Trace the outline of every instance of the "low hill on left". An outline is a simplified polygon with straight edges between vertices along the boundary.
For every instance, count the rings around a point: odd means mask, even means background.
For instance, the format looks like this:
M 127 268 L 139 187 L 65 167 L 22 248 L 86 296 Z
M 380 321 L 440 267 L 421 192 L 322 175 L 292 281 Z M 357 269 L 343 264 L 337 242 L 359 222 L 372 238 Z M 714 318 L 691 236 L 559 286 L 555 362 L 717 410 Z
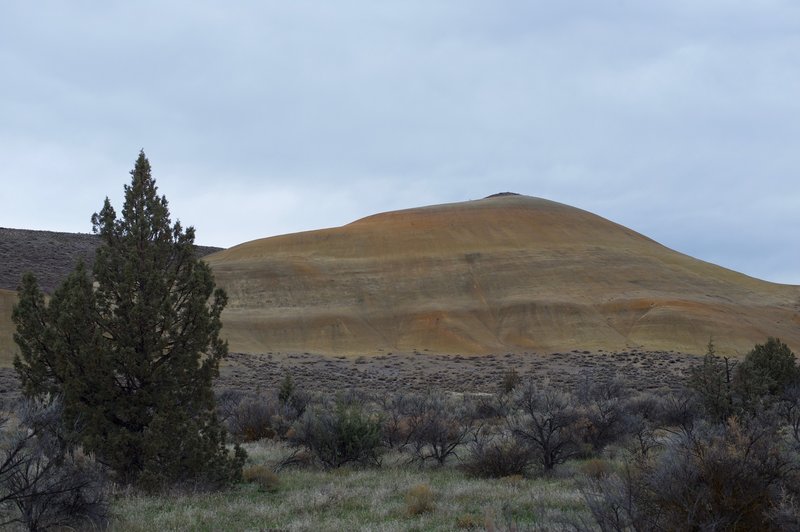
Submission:
M 11 291 L 0 289 L 0 367 L 11 366 L 16 347 L 13 341 L 14 326 L 11 320 L 11 314 L 13 305 L 16 300 L 16 293 Z
M 16 348 L 13 339 L 14 326 L 11 320 L 12 307 L 16 300 L 16 290 L 25 272 L 33 272 L 44 292 L 50 295 L 54 291 L 81 260 L 89 266 L 93 263 L 95 251 L 100 243 L 100 238 L 92 234 L 70 233 L 6 228 L 0 228 L 0 367 L 7 367 L 11 365 Z M 198 255 L 202 256 L 222 249 L 217 247 L 197 246 Z

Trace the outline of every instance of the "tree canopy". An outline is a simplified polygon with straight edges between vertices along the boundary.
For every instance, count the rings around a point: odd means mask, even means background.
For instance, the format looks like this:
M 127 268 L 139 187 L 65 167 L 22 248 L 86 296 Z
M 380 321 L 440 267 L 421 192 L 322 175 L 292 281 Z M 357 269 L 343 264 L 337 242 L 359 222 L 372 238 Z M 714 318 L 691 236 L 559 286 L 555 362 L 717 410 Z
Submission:
M 21 350 L 14 363 L 27 397 L 63 397 L 65 424 L 76 427 L 80 443 L 116 472 L 120 480 L 154 486 L 175 482 L 224 483 L 238 478 L 245 454 L 237 447 L 231 456 L 225 445 L 225 432 L 216 417 L 212 381 L 218 374 L 219 361 L 227 352 L 227 344 L 220 339 L 221 313 L 226 303 L 226 294 L 215 286 L 210 267 L 194 255 L 194 228 L 171 222 L 166 198 L 158 195 L 148 159 L 141 151 L 126 188 L 122 214 L 119 218 L 107 197 L 100 212 L 92 216 L 93 229 L 102 239 L 91 272 L 81 263 L 47 302 L 33 275 L 26 275 L 19 290 L 19 302 L 12 315 L 17 327 L 15 339 Z

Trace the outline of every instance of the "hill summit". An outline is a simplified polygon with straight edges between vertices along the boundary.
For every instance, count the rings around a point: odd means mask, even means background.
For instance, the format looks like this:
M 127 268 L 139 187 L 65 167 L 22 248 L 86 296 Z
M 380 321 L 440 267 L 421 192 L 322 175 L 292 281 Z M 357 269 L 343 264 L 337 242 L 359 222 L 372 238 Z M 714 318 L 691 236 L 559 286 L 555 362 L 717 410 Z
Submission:
M 796 350 L 800 347 L 799 287 L 766 282 L 675 252 L 638 233 L 586 211 L 543 199 L 502 192 L 481 200 L 389 212 L 366 217 L 345 226 L 255 240 L 206 256 L 219 284 L 227 290 L 230 301 L 222 319 L 232 352 L 296 351 L 345 354 L 424 351 L 443 353 L 473 353 L 637 348 L 702 353 L 711 336 L 720 352 L 743 353 L 768 336 L 778 336 Z

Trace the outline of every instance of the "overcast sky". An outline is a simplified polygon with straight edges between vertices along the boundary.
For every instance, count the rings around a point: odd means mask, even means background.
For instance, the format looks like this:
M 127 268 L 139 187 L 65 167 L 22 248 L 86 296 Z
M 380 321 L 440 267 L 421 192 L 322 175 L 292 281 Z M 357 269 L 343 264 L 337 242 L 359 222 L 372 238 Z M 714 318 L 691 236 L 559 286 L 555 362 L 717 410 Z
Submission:
M 160 190 L 169 199 L 173 218 L 196 227 L 198 244 L 229 246 L 260 237 L 340 225 L 382 211 L 481 198 L 505 190 L 568 203 L 621 223 L 681 252 L 771 281 L 800 284 L 800 2 L 790 0 L 379 1 L 52 1 L 4 0 L 0 12 L 0 226 L 91 233 L 90 218 L 108 195 L 119 211 L 123 189 L 140 148 L 145 148 Z

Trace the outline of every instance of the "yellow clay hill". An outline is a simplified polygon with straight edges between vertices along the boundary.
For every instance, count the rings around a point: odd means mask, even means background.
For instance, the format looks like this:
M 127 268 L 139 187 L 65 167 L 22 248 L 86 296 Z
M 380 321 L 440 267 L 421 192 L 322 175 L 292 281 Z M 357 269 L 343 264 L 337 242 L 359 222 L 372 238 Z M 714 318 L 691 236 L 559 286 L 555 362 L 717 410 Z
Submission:
M 219 283 L 229 294 L 229 304 L 223 315 L 224 333 L 233 352 L 312 352 L 336 354 L 360 354 L 420 351 L 473 354 L 512 352 L 548 352 L 570 349 L 615 350 L 635 348 L 703 353 L 711 335 L 721 353 L 742 354 L 769 336 L 778 336 L 796 351 L 800 348 L 800 287 L 766 282 L 675 252 L 633 231 L 585 211 L 543 199 L 514 195 L 502 195 L 480 200 L 377 214 L 341 227 L 254 240 L 206 257 Z

